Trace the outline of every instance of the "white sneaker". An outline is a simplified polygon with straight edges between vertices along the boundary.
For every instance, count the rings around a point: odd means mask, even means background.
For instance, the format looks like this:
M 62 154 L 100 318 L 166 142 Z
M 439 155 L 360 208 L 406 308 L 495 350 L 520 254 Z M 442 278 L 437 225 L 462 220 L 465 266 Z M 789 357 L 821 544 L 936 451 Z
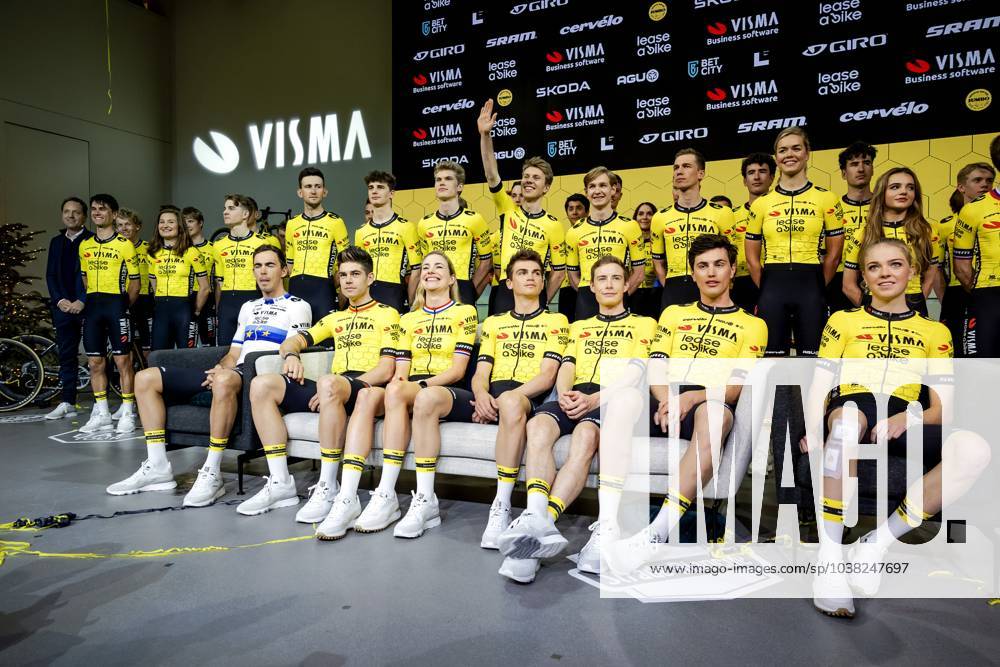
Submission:
M 265 477 L 265 486 L 252 497 L 237 506 L 237 512 L 246 516 L 256 516 L 275 509 L 293 506 L 299 503 L 297 492 L 293 477 L 289 476 L 286 482 L 282 483 L 275 479 Z
M 607 522 L 603 525 L 599 522 L 594 522 L 589 527 L 591 536 L 587 543 L 578 555 L 577 566 L 578 571 L 595 574 L 600 574 L 601 562 L 601 540 L 608 540 L 609 545 L 612 541 L 617 541 L 621 533 L 617 523 Z
M 856 592 L 868 596 L 875 595 L 880 587 L 881 579 L 881 566 L 883 562 L 886 550 L 879 548 L 876 543 L 877 531 L 872 530 L 860 539 L 858 543 L 853 546 L 849 553 L 849 560 L 853 566 L 848 576 L 849 585 Z
M 605 554 L 605 561 L 613 573 L 620 575 L 624 575 L 634 572 L 646 564 L 655 560 L 657 555 L 658 545 L 663 544 L 664 540 L 650 525 L 628 539 L 620 540 L 610 545 Z
M 339 489 L 336 483 L 331 487 L 324 480 L 309 488 L 311 493 L 307 502 L 298 512 L 295 518 L 296 522 L 311 524 L 323 521 L 331 511 Z
M 855 610 L 851 588 L 847 576 L 844 572 L 828 572 L 817 574 L 813 581 L 814 606 L 821 612 L 829 616 L 845 618 L 854 618 Z M 817 567 L 831 567 L 836 568 L 844 563 L 834 562 L 826 562 L 824 563 L 817 563 Z
M 506 556 L 517 559 L 540 558 L 554 557 L 564 550 L 568 542 L 561 534 L 547 513 L 543 517 L 526 510 L 516 519 L 497 537 L 497 544 L 500 551 Z
M 55 420 L 70 417 L 68 418 L 76 417 L 78 414 L 74 405 L 68 402 L 61 402 L 51 411 L 45 415 L 45 419 L 50 420 Z
M 176 482 L 173 478 L 172 469 L 168 461 L 165 469 L 154 469 L 146 459 L 134 474 L 124 480 L 115 483 L 106 488 L 106 492 L 111 495 L 119 496 L 135 494 L 146 491 L 166 491 L 176 488 Z
M 203 507 L 211 505 L 219 498 L 225 495 L 225 485 L 218 470 L 203 466 L 198 472 L 197 478 L 182 502 L 184 507 Z
M 121 419 L 124 414 L 125 410 L 125 405 L 123 402 L 116 411 L 111 416 L 112 420 L 117 421 Z
M 371 499 L 356 521 L 354 528 L 355 532 L 366 533 L 377 532 L 383 530 L 400 518 L 401 514 L 397 496 L 394 492 L 384 493 L 376 489 L 371 494 Z
M 423 495 L 413 492 L 413 498 L 405 516 L 395 527 L 393 533 L 395 537 L 411 539 L 420 537 L 428 529 L 439 526 L 441 522 L 440 518 L 438 501 L 435 494 L 429 498 Z
M 332 504 L 332 508 L 327 516 L 317 528 L 316 535 L 319 540 L 330 541 L 340 539 L 346 535 L 347 530 L 351 529 L 362 512 L 360 502 L 357 495 L 347 497 L 338 495 Z
M 482 535 L 480 547 L 486 549 L 498 549 L 497 539 L 502 532 L 509 526 L 510 522 L 511 508 L 499 499 L 495 499 L 491 507 L 487 526 Z
M 117 434 L 128 434 L 133 432 L 136 428 L 136 416 L 134 412 L 130 410 L 128 410 L 119 418 L 117 426 L 115 430 Z
M 528 584 L 534 581 L 536 574 L 540 567 L 539 559 L 535 558 L 518 559 L 506 557 L 497 573 L 501 575 L 521 584 Z
M 92 433 L 107 430 L 111 430 L 113 426 L 113 422 L 109 412 L 102 410 L 93 410 L 89 419 L 86 424 L 78 429 L 82 433 Z

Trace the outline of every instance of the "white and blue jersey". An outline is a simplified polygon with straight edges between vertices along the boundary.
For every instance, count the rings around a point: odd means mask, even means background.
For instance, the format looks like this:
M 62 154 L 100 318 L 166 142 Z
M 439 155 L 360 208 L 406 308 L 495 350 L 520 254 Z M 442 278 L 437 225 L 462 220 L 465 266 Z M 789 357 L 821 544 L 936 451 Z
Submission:
M 307 330 L 313 324 L 310 303 L 286 293 L 282 296 L 274 299 L 260 298 L 244 303 L 240 310 L 236 332 L 231 345 L 242 347 L 237 364 L 242 364 L 246 355 L 253 352 L 277 350 L 280 345 L 286 338 Z

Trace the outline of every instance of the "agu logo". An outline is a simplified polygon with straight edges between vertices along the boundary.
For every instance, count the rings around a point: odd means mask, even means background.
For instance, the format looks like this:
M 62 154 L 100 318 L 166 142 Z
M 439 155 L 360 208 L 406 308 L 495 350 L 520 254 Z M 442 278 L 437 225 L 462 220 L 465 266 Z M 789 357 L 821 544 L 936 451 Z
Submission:
M 214 131 L 209 131 L 209 136 L 215 148 L 211 147 L 199 137 L 195 138 L 193 144 L 194 157 L 203 168 L 217 174 L 228 174 L 235 170 L 239 164 L 240 158 L 238 148 L 230 138 L 220 132 Z

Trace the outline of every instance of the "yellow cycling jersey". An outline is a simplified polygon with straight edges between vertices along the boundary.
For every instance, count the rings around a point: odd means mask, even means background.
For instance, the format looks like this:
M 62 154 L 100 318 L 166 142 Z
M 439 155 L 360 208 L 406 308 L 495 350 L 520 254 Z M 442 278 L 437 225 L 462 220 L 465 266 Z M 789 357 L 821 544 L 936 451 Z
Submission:
M 541 307 L 532 313 L 521 314 L 511 311 L 489 317 L 483 322 L 478 361 L 492 364 L 490 382 L 512 381 L 522 384 L 539 375 L 543 359 L 550 359 L 560 363 L 568 340 L 569 322 L 564 315 L 551 312 Z
M 400 335 L 400 317 L 396 309 L 372 300 L 358 306 L 349 306 L 346 310 L 330 312 L 309 329 L 300 333 L 311 346 L 329 339 L 333 340 L 334 357 L 331 363 L 330 373 L 341 374 L 349 372 L 364 373 L 374 370 L 382 357 L 395 357 Z
M 688 208 L 675 204 L 661 210 L 654 215 L 651 224 L 652 258 L 666 262 L 666 279 L 690 275 L 687 253 L 692 241 L 702 234 L 720 234 L 723 230 L 733 228 L 734 218 L 731 209 L 703 199 L 696 207 Z
M 637 316 L 626 310 L 620 314 L 611 316 L 598 314 L 594 317 L 574 322 L 569 328 L 569 338 L 563 358 L 564 363 L 575 363 L 574 388 L 589 385 L 599 385 L 601 381 L 600 361 L 607 359 L 648 359 L 650 346 L 656 333 L 656 321 L 649 317 Z
M 995 287 L 1000 286 L 1000 192 L 994 189 L 964 206 L 959 213 L 954 229 L 954 257 L 958 259 L 968 259 L 973 261 L 974 276 L 972 284 L 974 288 Z
M 861 271 L 858 261 L 864 235 L 863 227 L 846 240 L 843 256 L 844 268 Z M 883 221 L 882 225 L 883 233 L 886 238 L 898 239 L 906 243 L 911 253 L 915 255 L 915 249 L 908 239 L 903 224 Z M 932 230 L 930 244 L 932 255 L 929 259 L 931 265 L 940 265 L 942 260 L 940 240 L 932 224 Z M 908 283 L 906 290 L 906 294 L 922 294 L 922 276 L 915 273 Z
M 576 223 L 572 223 L 568 220 L 561 221 L 564 232 L 564 238 L 568 237 L 569 230 L 579 225 L 581 221 L 579 219 Z M 567 268 L 567 273 L 562 282 L 560 287 L 562 288 L 571 286 L 568 276 L 568 266 Z M 568 253 L 568 238 L 564 246 L 564 250 L 567 255 Z
M 589 218 L 583 219 L 566 234 L 566 266 L 568 271 L 575 271 L 580 273 L 579 287 L 590 285 L 592 265 L 605 255 L 614 255 L 633 268 L 641 268 L 647 260 L 642 231 L 636 221 L 616 213 L 604 221 L 596 222 Z
M 188 248 L 181 257 L 170 249 L 165 247 L 155 254 L 149 256 L 151 276 L 155 281 L 154 297 L 188 297 L 193 290 L 193 285 L 197 284 L 196 277 L 207 277 L 207 270 L 201 252 L 193 246 Z
M 937 227 L 937 235 L 939 239 L 942 256 L 941 269 L 947 271 L 947 287 L 959 286 L 961 284 L 956 275 L 954 269 L 954 252 L 955 226 L 957 218 L 954 214 L 940 220 Z
M 668 306 L 660 316 L 649 358 L 742 358 L 746 359 L 763 357 L 767 345 L 768 331 L 764 320 L 748 313 L 737 306 L 721 307 L 710 307 L 698 301 L 690 304 Z
M 835 312 L 828 321 L 824 329 L 818 354 L 820 366 L 836 371 L 836 366 L 822 360 L 857 359 L 950 359 L 954 353 L 951 334 L 945 325 L 926 318 L 912 310 L 896 314 L 884 312 L 869 306 Z M 845 365 L 842 370 L 847 371 L 854 382 L 842 384 L 835 390 L 835 395 L 847 395 L 861 393 L 889 393 L 910 402 L 919 399 L 921 379 L 928 375 L 940 379 L 951 374 L 950 363 L 908 363 L 904 365 L 876 366 Z
M 147 295 L 151 294 L 149 275 L 150 266 L 149 264 L 148 251 L 149 243 L 141 239 L 140 241 L 134 244 L 136 253 L 136 257 L 139 268 L 140 289 L 139 295 Z
M 644 268 L 644 275 L 642 283 L 638 286 L 641 288 L 651 288 L 655 286 L 658 279 L 653 262 L 647 259 Z M 643 245 L 648 259 L 652 254 L 652 238 L 643 238 Z
M 140 279 L 140 268 L 136 249 L 133 243 L 122 236 L 116 234 L 107 239 L 101 240 L 95 235 L 83 240 L 79 247 L 79 253 L 81 272 L 86 282 L 87 293 L 122 294 L 127 292 L 128 282 L 132 279 Z
M 339 216 L 330 212 L 325 212 L 315 217 L 308 217 L 303 214 L 297 215 L 286 223 L 286 241 L 285 252 L 290 271 L 290 277 L 305 275 L 332 279 L 336 272 L 337 255 L 349 245 L 349 237 L 345 223 Z
M 354 244 L 366 250 L 373 259 L 375 280 L 388 283 L 401 284 L 414 269 L 419 267 L 422 258 L 417 237 L 416 226 L 406 219 L 395 214 L 388 220 L 381 223 L 367 222 L 355 231 Z
M 215 284 L 215 268 L 213 251 L 211 241 L 205 239 L 199 244 L 193 246 L 201 252 L 203 261 L 205 264 L 209 280 L 210 287 Z M 193 292 L 198 292 L 200 288 L 196 280 L 193 286 Z
M 269 234 L 252 232 L 242 237 L 224 236 L 215 241 L 212 245 L 213 260 L 216 279 L 223 291 L 253 291 L 257 289 L 256 282 L 253 271 L 253 255 L 260 246 L 269 244 L 280 247 L 278 240 Z
M 423 256 L 432 251 L 442 252 L 451 259 L 455 267 L 457 280 L 470 280 L 475 268 L 476 258 L 481 262 L 491 258 L 493 253 L 493 248 L 490 230 L 482 216 L 470 210 L 461 208 L 450 216 L 444 216 L 437 212 L 426 216 L 418 223 L 417 230 Z
M 737 249 L 737 266 L 736 277 L 749 276 L 749 271 L 746 259 L 745 244 L 745 238 L 750 216 L 750 204 L 747 203 L 733 208 L 733 223 L 731 227 L 722 229 L 721 232 Z
M 863 229 L 868 218 L 868 214 L 871 200 L 853 200 L 845 195 L 841 198 L 842 210 L 842 220 L 845 240 L 844 245 L 844 251 L 837 269 L 838 272 L 842 272 L 845 267 L 846 253 L 847 247 L 856 233 Z
M 767 265 L 798 264 L 820 265 L 820 249 L 824 236 L 831 237 L 843 234 L 842 212 L 841 203 L 832 192 L 809 182 L 799 190 L 790 191 L 778 186 L 772 192 L 756 199 L 751 207 L 751 215 L 746 232 L 746 240 L 763 241 L 762 262 Z
M 453 354 L 471 355 L 475 341 L 478 319 L 475 306 L 449 302 L 437 308 L 423 307 L 402 316 L 400 320 L 400 339 L 396 354 L 397 361 L 405 360 L 410 362 L 409 377 L 438 375 L 453 366 Z
M 518 206 L 504 190 L 502 182 L 489 189 L 497 209 L 499 221 L 499 241 L 494 250 L 499 264 L 499 280 L 505 280 L 507 265 L 513 255 L 523 249 L 535 250 L 542 258 L 544 263 L 554 271 L 565 269 L 565 252 L 563 227 L 557 218 L 543 211 L 528 214 L 522 207 Z

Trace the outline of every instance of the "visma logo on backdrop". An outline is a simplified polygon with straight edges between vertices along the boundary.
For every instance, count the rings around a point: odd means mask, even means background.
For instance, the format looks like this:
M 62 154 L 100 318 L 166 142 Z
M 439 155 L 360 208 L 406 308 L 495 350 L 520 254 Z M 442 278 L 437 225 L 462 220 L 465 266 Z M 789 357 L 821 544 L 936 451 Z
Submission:
M 263 170 L 267 165 L 273 143 L 274 149 L 274 168 L 285 168 L 285 140 L 286 134 L 293 153 L 291 166 L 301 166 L 307 159 L 310 164 L 320 164 L 353 159 L 356 148 L 361 159 L 371 159 L 371 152 L 361 111 L 356 109 L 351 115 L 342 152 L 337 114 L 316 115 L 309 118 L 308 148 L 304 148 L 299 132 L 300 119 L 269 121 L 259 126 L 255 123 L 248 126 L 249 143 L 257 171 Z M 240 164 L 240 151 L 233 140 L 221 132 L 209 130 L 210 145 L 200 137 L 194 137 L 193 152 L 196 160 L 204 169 L 220 175 L 232 173 Z

